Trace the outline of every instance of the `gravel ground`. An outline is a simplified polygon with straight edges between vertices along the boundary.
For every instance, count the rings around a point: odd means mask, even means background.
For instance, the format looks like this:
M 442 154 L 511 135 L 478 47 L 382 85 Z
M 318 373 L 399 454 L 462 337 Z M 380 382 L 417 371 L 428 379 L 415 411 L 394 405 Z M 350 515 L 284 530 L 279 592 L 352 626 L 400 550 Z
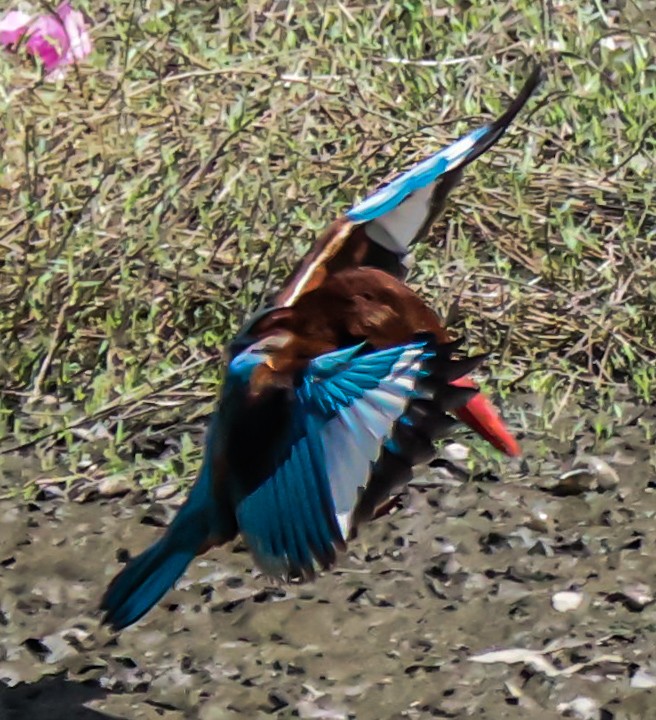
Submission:
M 584 431 L 571 443 L 552 442 L 548 452 L 526 440 L 526 458 L 497 477 L 489 473 L 470 478 L 456 463 L 443 462 L 422 474 L 395 515 L 368 526 L 334 571 L 305 586 L 273 587 L 254 570 L 250 557 L 241 545 L 214 551 L 195 562 L 177 589 L 135 627 L 113 637 L 98 624 L 97 603 L 125 550 L 138 551 L 158 534 L 183 496 L 171 485 L 152 494 L 130 492 L 120 497 L 99 497 L 96 493 L 46 488 L 32 503 L 10 499 L 0 502 L 0 716 L 4 720 L 181 719 L 215 720 L 263 717 L 340 718 L 597 718 L 608 720 L 656 718 L 656 681 L 654 580 L 656 495 L 652 448 L 630 423 L 621 436 L 603 442 L 603 451 L 586 459 L 580 450 L 595 443 Z M 571 472 L 573 444 L 578 448 L 580 470 Z M 447 449 L 451 458 L 465 452 L 458 444 Z M 13 481 L 5 463 L 4 490 Z

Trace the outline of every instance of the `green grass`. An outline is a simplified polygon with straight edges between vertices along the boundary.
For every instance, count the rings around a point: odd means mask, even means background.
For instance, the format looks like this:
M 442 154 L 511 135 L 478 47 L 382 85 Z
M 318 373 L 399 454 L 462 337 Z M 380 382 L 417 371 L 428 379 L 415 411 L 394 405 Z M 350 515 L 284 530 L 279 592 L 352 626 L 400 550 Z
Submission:
M 610 3 L 373 2 L 366 4 L 237 2 L 220 9 L 215 2 L 90 2 L 78 3 L 94 20 L 95 54 L 58 84 L 41 81 L 38 69 L 24 58 L 0 55 L 0 337 L 0 449 L 36 458 L 37 475 L 94 478 L 121 472 L 144 484 L 193 473 L 200 455 L 198 431 L 220 387 L 223 344 L 280 281 L 327 223 L 383 180 L 498 112 L 526 77 L 525 57 L 539 59 L 549 79 L 500 145 L 472 167 L 425 245 L 417 249 L 411 282 L 445 314 L 456 298 L 470 347 L 492 350 L 490 387 L 503 398 L 521 390 L 550 396 L 553 415 L 563 397 L 601 407 L 612 405 L 618 386 L 626 386 L 636 403 L 656 399 L 656 208 L 655 201 L 656 69 L 653 62 L 654 28 L 631 2 L 620 11 Z M 35 476 L 34 462 L 23 472 L 26 480 Z

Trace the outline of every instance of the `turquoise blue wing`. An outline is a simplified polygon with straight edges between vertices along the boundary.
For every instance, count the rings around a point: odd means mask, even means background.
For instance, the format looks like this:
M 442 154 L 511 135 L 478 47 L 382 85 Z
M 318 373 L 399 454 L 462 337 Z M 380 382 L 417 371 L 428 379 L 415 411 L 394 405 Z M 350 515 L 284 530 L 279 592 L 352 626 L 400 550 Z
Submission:
M 327 275 L 355 265 L 377 267 L 399 278 L 405 277 L 407 269 L 404 261 L 413 243 L 425 236 L 433 222 L 443 210 L 450 192 L 458 184 L 465 168 L 498 141 L 539 84 L 541 77 L 541 70 L 536 66 L 515 99 L 498 119 L 472 131 L 449 146 L 432 155 L 372 194 L 330 225 L 291 275 L 278 295 L 275 303 L 286 306 L 292 305 L 300 295 L 321 284 Z
M 377 244 L 397 255 L 405 255 L 411 243 L 417 239 L 443 209 L 447 195 L 458 182 L 465 167 L 497 142 L 538 85 L 542 72 L 536 67 L 518 95 L 505 112 L 496 120 L 470 132 L 450 145 L 422 161 L 354 207 L 347 214 L 347 218 L 356 223 L 364 223 L 367 236 Z
M 335 547 L 341 547 L 348 534 L 351 514 L 383 449 L 394 444 L 394 430 L 414 401 L 429 400 L 432 392 L 423 388 L 423 380 L 430 374 L 427 367 L 436 354 L 431 340 L 420 341 L 386 350 L 366 353 L 360 345 L 321 356 L 311 362 L 296 388 L 291 415 L 290 442 L 266 480 L 236 503 L 236 515 L 240 530 L 261 567 L 272 576 L 312 576 L 315 564 L 329 566 L 335 560 Z

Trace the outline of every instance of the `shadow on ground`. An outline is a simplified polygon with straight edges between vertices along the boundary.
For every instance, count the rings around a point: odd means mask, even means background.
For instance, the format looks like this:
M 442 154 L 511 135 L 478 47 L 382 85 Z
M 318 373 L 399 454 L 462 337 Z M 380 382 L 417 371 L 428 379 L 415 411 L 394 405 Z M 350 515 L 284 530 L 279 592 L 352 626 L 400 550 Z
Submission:
M 10 687 L 0 682 L 0 716 L 5 720 L 76 720 L 118 720 L 118 716 L 104 713 L 85 707 L 85 703 L 105 698 L 108 693 L 96 683 L 83 683 L 67 680 L 63 673 L 55 676 L 45 677 L 34 683 L 21 683 L 14 687 Z

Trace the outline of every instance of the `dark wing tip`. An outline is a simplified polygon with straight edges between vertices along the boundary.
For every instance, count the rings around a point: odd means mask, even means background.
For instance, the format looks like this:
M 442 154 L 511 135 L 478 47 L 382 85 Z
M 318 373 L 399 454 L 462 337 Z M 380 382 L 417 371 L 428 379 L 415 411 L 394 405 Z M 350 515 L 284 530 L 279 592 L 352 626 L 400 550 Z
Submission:
M 487 131 L 478 141 L 467 157 L 467 164 L 478 158 L 499 140 L 530 98 L 544 78 L 543 69 L 539 64 L 535 64 L 529 76 L 520 91 L 507 108 L 499 117 L 487 126 Z
M 519 93 L 500 117 L 491 124 L 492 128 L 503 130 L 511 123 L 543 80 L 545 76 L 541 65 L 535 64 L 530 74 Z

